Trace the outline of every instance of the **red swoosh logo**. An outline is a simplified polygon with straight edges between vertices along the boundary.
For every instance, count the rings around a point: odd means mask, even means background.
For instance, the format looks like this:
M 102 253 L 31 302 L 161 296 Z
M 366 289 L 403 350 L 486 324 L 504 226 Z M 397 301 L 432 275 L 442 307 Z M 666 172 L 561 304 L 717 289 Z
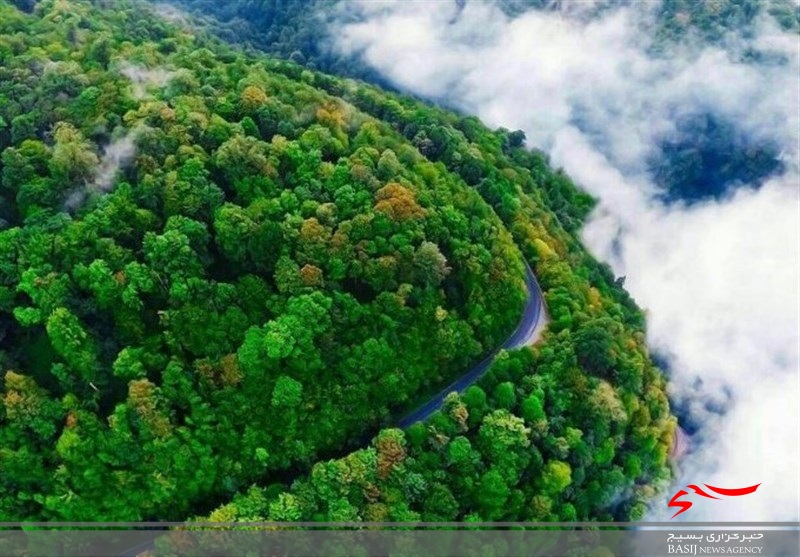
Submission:
M 668 507 L 675 507 L 680 509 L 670 518 L 672 519 L 691 508 L 692 503 L 687 501 L 679 501 L 678 499 L 683 496 L 688 494 L 688 492 L 684 490 L 680 490 L 673 496 L 668 505 Z
M 728 496 L 740 496 L 749 494 L 755 492 L 761 483 L 752 486 L 743 488 L 728 489 L 715 487 L 704 483 L 705 487 L 718 494 Z
M 728 496 L 741 496 L 750 494 L 756 491 L 761 483 L 752 486 L 740 488 L 723 488 L 712 486 L 707 484 L 703 484 L 707 489 L 719 495 Z M 692 503 L 688 501 L 682 501 L 680 498 L 690 493 L 681 488 L 672 498 L 668 503 L 668 507 L 672 507 L 680 509 L 670 518 L 672 519 L 686 511 L 692 507 Z M 697 494 L 704 497 L 719 500 L 719 498 L 709 494 L 695 484 L 691 484 L 686 486 L 691 489 Z
M 697 486 L 693 484 L 689 484 L 691 485 L 686 486 L 694 490 L 697 494 L 707 498 L 718 499 L 720 498 L 718 498 L 708 494 L 702 490 L 702 489 Z M 707 484 L 703 484 L 710 489 L 711 489 L 715 491 L 715 489 L 713 489 L 709 486 Z

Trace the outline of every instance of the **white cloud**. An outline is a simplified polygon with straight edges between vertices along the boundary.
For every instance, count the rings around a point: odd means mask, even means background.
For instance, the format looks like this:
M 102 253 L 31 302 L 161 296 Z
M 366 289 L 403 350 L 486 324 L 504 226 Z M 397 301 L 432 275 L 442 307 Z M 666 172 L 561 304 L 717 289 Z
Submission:
M 96 172 L 93 188 L 100 191 L 105 192 L 109 191 L 112 187 L 113 180 L 119 170 L 131 162 L 136 153 L 136 146 L 135 142 L 141 131 L 142 127 L 138 127 L 120 137 L 114 140 L 105 147 L 100 163 L 99 167 Z
M 152 8 L 155 13 L 170 23 L 186 27 L 190 26 L 191 16 L 175 5 L 166 3 L 159 2 L 153 4 Z
M 103 152 L 98 166 L 95 171 L 92 181 L 73 191 L 68 195 L 64 203 L 64 208 L 72 212 L 83 206 L 90 194 L 96 193 L 100 194 L 109 192 L 113 187 L 115 179 L 119 171 L 128 165 L 134 158 L 136 154 L 136 141 L 145 128 L 142 124 L 138 124 L 131 129 L 123 132 L 102 148 Z M 176 72 L 162 68 L 151 69 L 122 60 L 118 66 L 118 71 L 132 82 L 134 99 L 141 101 L 150 98 L 154 89 L 165 87 Z M 154 8 L 158 11 L 159 6 L 164 7 L 166 5 L 159 5 Z
M 161 68 L 156 68 L 152 69 L 127 62 L 121 62 L 119 69 L 120 73 L 132 81 L 133 85 L 133 92 L 135 100 L 142 100 L 148 97 L 151 89 L 164 87 L 174 75 L 174 72 Z
M 95 170 L 92 181 L 73 191 L 68 195 L 64 203 L 64 208 L 73 212 L 83 206 L 90 194 L 102 194 L 111 191 L 114 186 L 114 181 L 119 171 L 129 165 L 136 155 L 136 140 L 145 128 L 143 125 L 138 125 L 132 129 L 124 132 L 103 148 L 103 153 L 98 166 Z
M 682 483 L 707 483 L 725 488 L 763 483 L 757 492 L 745 499 L 696 504 L 685 520 L 798 520 L 800 437 L 798 380 L 800 331 L 800 179 L 798 175 L 800 114 L 798 37 L 778 31 L 768 20 L 760 21 L 754 39 L 730 36 L 723 47 L 676 47 L 670 56 L 656 58 L 648 52 L 649 33 L 641 31 L 652 17 L 653 4 L 639 3 L 592 19 L 573 17 L 574 2 L 555 12 L 527 12 L 512 20 L 489 3 L 469 2 L 460 12 L 449 2 L 364 2 L 349 2 L 348 12 L 361 11 L 356 23 L 343 23 L 334 33 L 340 50 L 359 55 L 398 86 L 474 113 L 490 125 L 525 129 L 530 144 L 544 149 L 584 187 L 602 201 L 584 232 L 584 241 L 594 253 L 627 278 L 626 286 L 648 312 L 650 345 L 670 357 L 673 396 L 702 427 L 695 438 L 696 450 L 682 462 Z M 659 138 L 673 130 L 678 117 L 710 111 L 756 139 L 781 146 L 786 172 L 755 191 L 743 189 L 727 199 L 689 206 L 665 206 L 652 199 L 657 188 L 647 173 L 647 157 L 656 151 Z M 760 66 L 740 61 L 747 46 L 770 53 Z M 653 515 L 667 517 L 659 503 Z

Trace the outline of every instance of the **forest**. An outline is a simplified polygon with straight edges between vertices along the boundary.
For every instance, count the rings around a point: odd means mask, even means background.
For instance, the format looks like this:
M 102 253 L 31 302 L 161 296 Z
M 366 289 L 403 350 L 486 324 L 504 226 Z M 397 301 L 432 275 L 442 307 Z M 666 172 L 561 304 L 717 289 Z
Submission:
M 3 520 L 134 521 L 209 517 L 213 520 L 565 520 L 638 518 L 670 477 L 668 451 L 675 425 L 665 393 L 665 380 L 645 349 L 645 317 L 607 266 L 597 263 L 582 246 L 577 232 L 595 203 L 539 152 L 525 149 L 522 132 L 486 129 L 480 122 L 379 88 L 226 44 L 211 34 L 167 21 L 135 0 L 44 0 L 38 3 L 0 0 L 0 367 L 0 516 Z M 550 320 L 544 339 L 534 347 L 503 352 L 480 383 L 449 399 L 440 413 L 403 431 L 393 427 L 399 417 L 492 351 L 514 330 L 526 299 L 523 261 L 530 262 L 542 288 Z
M 332 37 L 337 23 L 350 22 L 358 18 L 358 14 L 345 3 L 338 0 L 229 0 L 222 2 L 211 0 L 149 0 L 162 12 L 176 19 L 182 19 L 181 11 L 190 16 L 189 20 L 205 29 L 209 29 L 224 41 L 334 74 L 358 78 L 387 87 L 392 87 L 381 75 L 358 58 L 338 51 L 334 47 Z M 655 4 L 654 18 L 642 23 L 642 32 L 654 36 L 657 50 L 689 41 L 724 41 L 731 30 L 738 29 L 750 34 L 763 14 L 787 30 L 800 31 L 800 6 L 791 0 L 672 0 Z M 561 10 L 580 12 L 580 17 L 592 18 L 603 12 L 634 3 L 638 0 L 597 0 L 576 5 L 560 0 L 488 0 L 511 18 L 531 9 L 546 11 Z M 454 18 L 469 0 L 451 0 Z M 32 4 L 35 0 L 15 0 L 21 3 Z
M 235 44 L 254 52 L 262 52 L 315 69 L 360 79 L 393 90 L 393 84 L 363 60 L 358 52 L 346 53 L 336 48 L 334 33 L 345 24 L 359 20 L 359 12 L 347 3 L 336 0 L 232 0 L 224 2 L 209 0 L 173 0 L 167 4 L 160 0 L 151 0 L 158 9 L 211 32 L 228 43 Z M 724 197 L 739 183 L 746 182 L 757 185 L 784 169 L 775 145 L 762 145 L 736 131 L 736 122 L 721 121 L 710 112 L 682 116 L 674 133 L 662 138 L 660 150 L 652 154 L 647 171 L 662 191 L 659 199 L 669 203 L 688 198 L 690 203 Z M 703 2 L 692 0 L 674 0 L 655 4 L 653 16 L 638 22 L 642 34 L 652 38 L 651 55 L 668 59 L 672 50 L 698 44 L 721 44 L 732 39 L 733 31 L 750 37 L 764 21 L 774 21 L 783 29 L 800 33 L 800 6 L 790 0 L 718 0 Z M 548 12 L 562 10 L 577 18 L 592 20 L 607 12 L 629 5 L 631 0 L 600 0 L 578 4 L 554 0 L 491 0 L 507 17 L 516 17 L 532 9 Z M 456 19 L 467 2 L 452 0 L 453 15 Z

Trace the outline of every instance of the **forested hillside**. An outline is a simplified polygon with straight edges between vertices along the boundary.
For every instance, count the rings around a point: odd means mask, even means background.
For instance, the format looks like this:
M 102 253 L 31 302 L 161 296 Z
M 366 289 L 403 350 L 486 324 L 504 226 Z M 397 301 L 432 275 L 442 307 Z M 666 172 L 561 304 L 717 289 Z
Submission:
M 268 53 L 273 56 L 298 63 L 310 68 L 385 84 L 379 74 L 357 59 L 337 52 L 333 48 L 330 25 L 337 17 L 347 17 L 345 12 L 339 10 L 339 3 L 335 0 L 235 0 L 224 2 L 209 0 L 177 0 L 173 2 L 153 2 L 155 8 L 166 17 L 188 25 L 208 30 L 227 43 Z
M 336 41 L 336 34 L 343 26 L 365 17 L 359 5 L 345 0 L 233 0 L 222 2 L 211 0 L 154 0 L 157 9 L 192 26 L 211 32 L 228 42 L 328 72 L 354 77 L 389 88 L 394 85 L 362 59 L 359 52 L 346 53 Z M 693 202 L 726 197 L 732 188 L 744 182 L 756 187 L 783 169 L 776 145 L 760 144 L 736 131 L 736 122 L 720 120 L 708 110 L 681 118 L 676 130 L 664 139 L 648 164 L 648 172 L 664 193 L 659 197 L 667 202 L 684 201 Z M 783 29 L 800 33 L 800 6 L 790 0 L 672 0 L 659 3 L 642 4 L 637 23 L 642 35 L 650 38 L 652 55 L 668 59 L 673 51 L 703 44 L 723 44 L 737 36 L 750 37 L 763 22 L 774 22 Z M 493 4 L 511 19 L 532 10 L 562 12 L 569 17 L 589 21 L 637 2 L 629 0 L 601 0 L 593 2 L 562 2 L 558 0 L 493 0 Z M 441 0 L 450 4 L 454 22 L 468 1 Z M 748 55 L 757 61 L 755 52 Z M 448 99 L 435 99 L 446 104 Z
M 661 376 L 645 352 L 643 316 L 605 266 L 598 265 L 581 247 L 576 231 L 593 203 L 539 154 L 523 150 L 520 132 L 488 131 L 475 118 L 465 118 L 343 79 L 315 73 L 294 64 L 241 52 L 166 21 L 128 1 L 46 0 L 35 5 L 0 0 L 0 361 L 4 374 L 0 412 L 0 515 L 5 520 L 38 519 L 95 520 L 181 519 L 205 513 L 245 491 L 213 514 L 214 518 L 334 519 L 627 517 L 641 515 L 645 499 L 668 477 L 666 457 L 673 428 Z M 544 343 L 500 357 L 492 373 L 425 426 L 380 432 L 372 447 L 331 462 L 318 461 L 346 454 L 498 346 L 515 327 L 524 301 L 523 257 L 535 267 L 552 319 Z
M 208 29 L 227 42 L 253 48 L 324 71 L 361 78 L 376 83 L 387 85 L 381 75 L 359 59 L 340 52 L 335 48 L 333 37 L 338 24 L 357 20 L 358 11 L 349 9 L 348 2 L 340 0 L 228 0 L 224 2 L 213 0 L 150 0 L 167 14 L 177 18 L 174 8 L 185 11 L 188 20 Z M 762 15 L 773 19 L 784 29 L 800 31 L 800 6 L 791 0 L 670 0 L 653 6 L 653 17 L 642 21 L 642 32 L 654 35 L 659 48 L 692 40 L 709 41 L 723 41 L 728 33 L 735 29 L 745 29 L 749 33 Z M 530 9 L 578 12 L 579 17 L 591 18 L 602 12 L 628 5 L 638 0 L 602 0 L 591 2 L 562 2 L 558 0 L 492 0 L 502 10 L 512 18 Z M 467 0 L 441 0 L 451 3 L 455 18 Z

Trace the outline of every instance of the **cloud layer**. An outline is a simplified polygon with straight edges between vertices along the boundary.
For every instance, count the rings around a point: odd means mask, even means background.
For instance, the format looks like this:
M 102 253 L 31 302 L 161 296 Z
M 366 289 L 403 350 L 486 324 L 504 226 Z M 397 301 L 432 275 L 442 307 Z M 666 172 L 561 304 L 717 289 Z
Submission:
M 525 130 L 529 144 L 543 149 L 601 203 L 584 232 L 585 243 L 600 258 L 609 262 L 641 305 L 648 310 L 650 345 L 669 360 L 673 401 L 689 422 L 700 426 L 694 437 L 695 450 L 681 463 L 683 484 L 701 482 L 727 488 L 763 483 L 745 504 L 696 505 L 686 520 L 796 520 L 800 517 L 798 475 L 800 467 L 800 386 L 798 382 L 800 330 L 800 179 L 798 175 L 800 114 L 798 37 L 779 31 L 769 19 L 758 21 L 752 39 L 731 35 L 719 46 L 673 46 L 668 55 L 653 56 L 648 31 L 658 4 L 644 2 L 589 18 L 571 2 L 561 11 L 529 11 L 511 19 L 492 4 L 480 2 L 363 2 L 347 2 L 348 20 L 334 31 L 337 50 L 361 57 L 399 87 L 478 115 L 489 125 Z M 754 142 L 779 146 L 785 171 L 756 190 L 740 189 L 724 199 L 691 205 L 664 205 L 655 200 L 659 191 L 648 172 L 648 162 L 681 118 L 707 112 L 735 125 Z M 669 518 L 664 505 L 657 501 L 652 518 Z M 747 60 L 753 50 L 762 54 L 758 64 Z

